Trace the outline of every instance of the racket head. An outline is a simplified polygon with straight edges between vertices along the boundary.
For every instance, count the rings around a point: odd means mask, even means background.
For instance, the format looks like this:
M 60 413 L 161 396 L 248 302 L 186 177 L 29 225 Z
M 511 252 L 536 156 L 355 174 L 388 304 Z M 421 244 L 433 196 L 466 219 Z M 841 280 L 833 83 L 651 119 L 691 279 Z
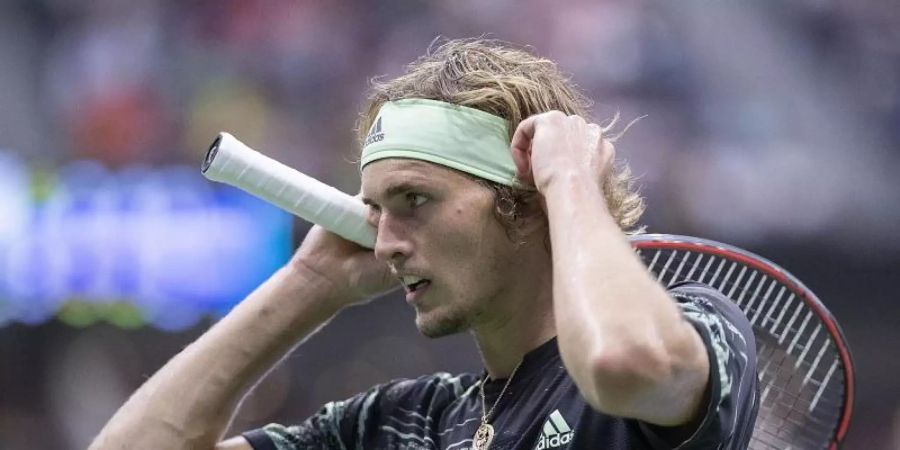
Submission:
M 680 282 L 693 281 L 708 285 L 721 292 L 740 307 L 751 323 L 757 342 L 758 371 L 760 379 L 760 409 L 750 445 L 753 449 L 836 449 L 846 436 L 853 410 L 855 381 L 851 354 L 842 330 L 832 315 L 813 292 L 789 272 L 765 258 L 731 245 L 695 237 L 663 234 L 644 234 L 631 237 L 631 242 L 644 262 L 661 283 L 668 287 Z

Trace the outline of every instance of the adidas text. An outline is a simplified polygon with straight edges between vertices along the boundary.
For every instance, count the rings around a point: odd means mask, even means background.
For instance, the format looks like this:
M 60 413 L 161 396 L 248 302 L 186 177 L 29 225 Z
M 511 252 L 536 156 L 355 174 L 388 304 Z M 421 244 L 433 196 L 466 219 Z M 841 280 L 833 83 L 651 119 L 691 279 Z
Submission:
M 538 444 L 536 450 L 545 450 L 557 448 L 567 444 L 572 440 L 574 433 L 575 432 L 571 431 L 563 434 L 559 434 L 549 437 L 542 435 Z
M 384 138 L 384 132 L 380 133 L 370 134 L 366 139 L 364 145 L 364 147 L 369 145 L 373 143 L 382 141 Z

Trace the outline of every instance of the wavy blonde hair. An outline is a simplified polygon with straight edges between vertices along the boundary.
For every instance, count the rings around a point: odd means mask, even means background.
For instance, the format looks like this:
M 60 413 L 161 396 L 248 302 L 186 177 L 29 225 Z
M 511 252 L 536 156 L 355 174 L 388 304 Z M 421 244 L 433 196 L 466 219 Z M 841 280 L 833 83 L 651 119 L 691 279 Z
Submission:
M 499 41 L 479 39 L 435 41 L 424 55 L 409 65 L 405 74 L 386 81 L 373 79 L 367 102 L 355 127 L 360 146 L 384 102 L 410 98 L 432 99 L 482 110 L 506 119 L 509 123 L 510 139 L 520 121 L 532 115 L 554 110 L 587 118 L 590 103 L 559 70 L 555 63 Z M 609 210 L 621 229 L 626 232 L 641 232 L 635 228 L 645 208 L 644 201 L 635 186 L 635 180 L 627 164 L 617 161 L 604 182 L 604 194 Z M 537 193 L 505 186 L 475 178 L 496 191 L 495 202 L 497 216 L 506 228 L 511 239 L 518 240 L 519 222 L 540 211 Z M 615 126 L 618 114 L 602 129 L 604 137 Z M 620 133 L 603 139 L 613 142 L 620 137 Z

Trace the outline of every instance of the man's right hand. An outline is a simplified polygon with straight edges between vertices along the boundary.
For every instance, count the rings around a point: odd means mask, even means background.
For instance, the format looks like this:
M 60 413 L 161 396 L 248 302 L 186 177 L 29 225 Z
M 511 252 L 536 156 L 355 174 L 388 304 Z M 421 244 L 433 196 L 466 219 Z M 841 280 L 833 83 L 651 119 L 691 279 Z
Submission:
M 346 240 L 316 225 L 309 232 L 301 245 L 288 264 L 295 270 L 322 279 L 330 288 L 327 298 L 337 309 L 365 301 L 399 286 L 397 279 L 393 276 L 386 263 L 377 260 L 373 251 Z

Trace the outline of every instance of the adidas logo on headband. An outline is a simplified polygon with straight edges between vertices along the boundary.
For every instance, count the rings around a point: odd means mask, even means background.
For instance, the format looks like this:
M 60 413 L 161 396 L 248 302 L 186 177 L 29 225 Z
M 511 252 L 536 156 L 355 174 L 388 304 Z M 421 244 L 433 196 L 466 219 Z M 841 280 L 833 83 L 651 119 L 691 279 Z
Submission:
M 382 130 L 382 118 L 383 117 L 379 116 L 376 121 L 373 125 L 364 142 L 363 147 L 365 147 L 373 143 L 382 141 L 384 138 L 384 133 Z
M 389 158 L 403 158 L 424 161 L 464 172 L 483 179 L 509 186 L 519 186 L 516 180 L 516 167 L 511 156 L 508 123 L 505 119 L 477 109 L 429 99 L 412 98 L 384 102 L 364 140 L 359 164 L 360 170 L 373 161 Z M 390 136 L 382 130 L 384 125 L 390 128 Z

